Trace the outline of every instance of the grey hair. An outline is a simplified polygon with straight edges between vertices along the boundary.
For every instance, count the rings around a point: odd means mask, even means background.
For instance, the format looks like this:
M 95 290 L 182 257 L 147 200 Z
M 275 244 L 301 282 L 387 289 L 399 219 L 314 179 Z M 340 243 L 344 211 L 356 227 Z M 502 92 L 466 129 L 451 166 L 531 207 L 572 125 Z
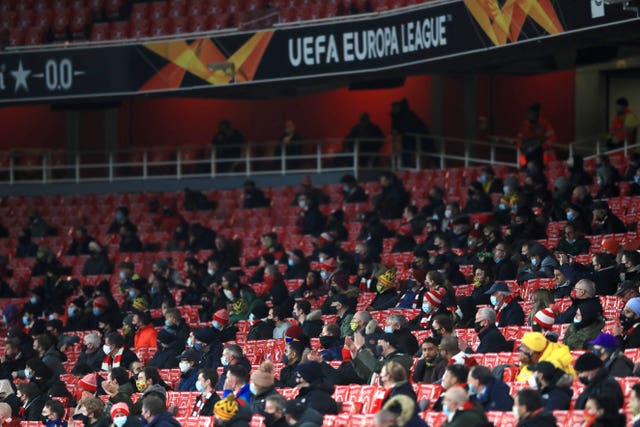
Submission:
M 488 320 L 491 323 L 495 323 L 496 319 L 496 313 L 493 309 L 484 307 L 478 310 L 478 314 L 484 319 Z
M 91 333 L 84 336 L 84 343 L 86 344 L 90 344 L 97 348 L 98 347 L 99 347 L 101 343 L 101 339 L 99 335 L 96 333 Z
M 590 297 L 596 296 L 595 295 L 596 291 L 596 287 L 595 283 L 591 280 L 587 279 L 580 279 L 577 284 L 582 283 L 584 287 L 586 294 Z
M 406 319 L 403 315 L 399 314 L 392 314 L 387 317 L 387 323 L 390 323 L 394 325 L 398 325 L 399 327 L 403 327 L 407 324 L 407 320 Z

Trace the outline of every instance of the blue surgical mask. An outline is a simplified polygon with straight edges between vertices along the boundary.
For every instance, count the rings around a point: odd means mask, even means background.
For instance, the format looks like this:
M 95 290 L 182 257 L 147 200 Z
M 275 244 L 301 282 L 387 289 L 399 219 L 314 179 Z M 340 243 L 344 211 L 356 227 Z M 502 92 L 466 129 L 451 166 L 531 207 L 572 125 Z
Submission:
M 582 323 L 581 322 L 581 320 L 578 320 L 578 319 L 574 317 L 573 319 L 573 323 L 576 324 Z
M 503 210 L 507 210 L 507 208 L 506 204 L 502 203 L 499 204 L 499 209 L 505 211 Z
M 4 324 L 8 323 L 7 320 L 6 316 L 4 314 L 2 317 L 3 323 L 6 323 Z
M 386 325 L 384 329 L 385 333 L 393 333 L 393 329 L 392 326 L 388 325 Z
M 478 390 L 473 386 L 470 384 L 468 384 L 469 395 L 470 394 L 477 394 Z
M 258 391 L 254 383 L 251 382 L 249 386 L 250 390 L 251 393 L 255 396 L 259 395 L 258 394 Z
M 344 185 L 343 188 L 343 192 L 348 193 L 350 191 L 350 187 L 348 185 Z
M 534 267 L 536 267 L 538 263 L 538 259 L 536 258 L 531 258 L 531 265 Z
M 187 346 L 189 347 L 193 347 L 194 344 L 192 339 L 190 336 L 187 340 Z
M 488 180 L 487 176 L 485 175 L 481 175 L 478 177 L 478 181 L 483 184 L 485 184 Z
M 130 298 L 134 298 L 136 296 L 136 292 L 134 290 L 130 290 L 129 292 L 129 296 Z
M 74 308 L 70 307 L 69 307 L 67 311 L 69 317 L 71 317 L 75 316 L 76 310 Z
M 30 369 L 26 368 L 25 367 L 24 372 L 25 378 L 30 379 L 32 376 L 32 371 Z
M 320 275 L 322 279 L 326 281 L 328 277 L 328 273 L 326 271 L 322 270 L 321 272 L 320 270 Z
M 294 265 L 294 263 L 293 259 L 288 259 L 287 263 L 290 267 Z
M 28 316 L 23 316 L 22 319 L 22 321 L 25 326 L 29 324 L 30 322 L 30 320 Z
M 153 287 L 150 290 L 150 294 L 152 295 L 156 295 L 158 292 L 157 288 Z
M 634 181 L 636 184 L 640 184 L 640 177 L 639 175 L 635 175 L 634 177 Z
M 125 275 L 124 271 L 120 271 L 119 274 L 119 278 L 122 280 L 126 279 L 126 273 Z
M 595 356 L 600 357 L 602 354 L 602 350 L 599 348 L 594 348 L 596 347 L 592 348 L 592 352 Z
M 171 328 L 172 324 L 167 320 L 165 320 L 164 324 L 165 328 Z
M 117 416 L 113 418 L 113 422 L 116 427 L 123 427 L 127 420 L 127 416 L 121 415 L 123 416 Z
M 93 315 L 95 316 L 99 316 L 101 314 L 101 310 L 99 308 L 95 307 L 93 307 L 92 310 Z
M 570 211 L 566 213 L 566 219 L 570 221 L 572 221 L 575 217 L 575 213 L 572 211 Z
M 36 304 L 38 303 L 38 298 L 34 296 L 33 295 L 30 299 L 30 303 L 35 305 Z
M 422 309 L 424 313 L 429 314 L 431 313 L 432 308 L 430 304 L 425 303 L 425 304 L 422 305 Z
M 251 312 L 248 319 L 250 323 L 253 323 L 255 320 L 255 315 L 252 313 Z
M 499 302 L 496 296 L 492 295 L 490 297 L 490 301 L 491 305 L 495 307 L 497 306 Z
M 200 343 L 195 343 L 193 347 L 196 351 L 202 352 L 203 348 L 202 349 L 202 344 Z
M 494 262 L 497 263 L 501 262 L 502 260 L 502 258 L 500 257 L 496 257 L 498 256 L 494 257 Z
M 124 218 L 124 216 L 122 212 L 118 211 L 115 214 L 115 219 L 118 221 L 122 221 Z
M 220 359 L 222 366 L 226 366 L 225 367 L 229 365 L 229 363 L 227 359 L 226 359 L 223 355 Z
M 195 384 L 195 387 L 197 391 L 202 393 L 204 390 L 204 388 L 199 379 Z
M 55 319 L 55 316 L 52 314 L 50 314 L 48 318 L 50 321 Z
M 215 329 L 219 329 L 217 330 L 221 329 L 220 326 L 219 322 L 214 320 L 213 322 L 212 320 L 212 327 Z
M 284 365 L 288 364 L 288 356 L 285 354 L 283 354 L 281 359 L 281 363 L 286 364 Z
M 450 410 L 448 406 L 449 405 L 443 404 L 442 407 L 442 411 L 447 417 L 451 416 L 454 412 L 455 411 Z

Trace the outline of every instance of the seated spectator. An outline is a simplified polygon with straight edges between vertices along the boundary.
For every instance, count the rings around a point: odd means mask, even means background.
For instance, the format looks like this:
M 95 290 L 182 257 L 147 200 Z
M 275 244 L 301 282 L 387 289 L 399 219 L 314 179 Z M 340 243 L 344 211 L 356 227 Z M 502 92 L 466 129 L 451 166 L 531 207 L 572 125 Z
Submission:
M 295 374 L 297 366 L 301 362 L 303 353 L 305 350 L 305 345 L 300 341 L 291 341 L 286 344 L 283 360 L 285 366 L 281 369 L 279 383 L 279 387 L 295 387 L 297 383 Z
M 460 215 L 452 221 L 452 228 L 448 231 L 451 248 L 456 249 L 467 249 L 467 242 L 469 233 L 471 230 L 470 218 L 466 215 Z
M 378 277 L 377 290 L 376 296 L 370 306 L 375 310 L 383 310 L 395 307 L 399 297 L 395 284 L 396 276 L 396 268 L 393 267 Z
M 383 172 L 380 176 L 379 180 L 381 188 L 381 192 L 372 199 L 372 203 L 375 209 L 379 214 L 382 219 L 394 219 L 401 218 L 404 208 L 409 202 L 410 196 L 397 176 L 390 172 Z
M 320 335 L 324 323 L 321 317 L 323 313 L 319 310 L 311 310 L 311 303 L 307 300 L 299 300 L 294 304 L 293 313 L 304 331 L 304 335 L 310 338 L 314 338 Z
M 40 212 L 36 210 L 32 210 L 28 216 L 29 220 L 29 224 L 27 226 L 31 231 L 31 236 L 35 237 L 39 237 L 56 236 L 58 233 L 56 228 L 51 226 L 45 221 Z
M 341 178 L 340 183 L 342 184 L 343 202 L 346 203 L 362 203 L 368 201 L 368 197 L 363 188 L 358 185 L 357 181 L 353 175 L 345 175 Z
M 619 408 L 616 407 L 614 399 L 606 395 L 595 395 L 589 397 L 585 406 L 586 413 L 585 418 L 585 422 L 594 427 L 622 427 L 626 426 L 626 415 L 619 412 Z
M 485 411 L 507 411 L 513 407 L 513 400 L 509 393 L 509 387 L 501 380 L 494 377 L 490 369 L 483 366 L 475 366 L 469 371 L 468 380 L 470 395 L 470 399 L 472 403 L 481 404 Z
M 110 409 L 110 414 L 112 422 L 115 427 L 140 427 L 140 420 L 132 414 L 130 415 L 131 408 L 129 404 L 124 402 L 120 402 L 113 405 Z
M 284 278 L 288 280 L 299 279 L 305 280 L 310 269 L 308 262 L 302 251 L 299 249 L 294 249 L 288 253 L 288 267 L 285 273 Z
M 580 231 L 576 229 L 575 225 L 571 222 L 568 222 L 564 228 L 564 236 L 559 241 L 555 249 L 558 251 L 565 253 L 572 256 L 589 253 L 590 241 L 584 237 Z
M 556 342 L 558 341 L 558 334 L 551 330 L 554 324 L 555 318 L 555 314 L 551 308 L 545 308 L 536 312 L 533 319 L 532 331 L 542 333 L 549 341 Z
M 565 264 L 561 266 L 559 265 L 554 267 L 554 281 L 555 287 L 553 291 L 553 299 L 560 299 L 565 297 L 569 297 L 573 288 L 573 282 L 567 276 L 567 274 L 571 275 L 571 268 Z
M 625 305 L 620 316 L 620 324 L 614 325 L 613 332 L 621 343 L 623 349 L 640 347 L 640 298 L 631 298 Z
M 338 324 L 326 323 L 323 327 L 319 339 L 321 349 L 319 353 L 322 357 L 322 361 L 335 361 L 333 360 L 342 361 L 342 349 L 344 345 L 344 340 L 341 336 L 341 330 Z
M 588 300 L 581 303 L 572 322 L 566 332 L 563 338 L 563 343 L 567 345 L 572 350 L 585 350 L 590 347 L 589 342 L 597 337 L 603 329 L 605 322 L 604 318 L 602 317 L 601 306 L 598 301 Z
M 527 317 L 527 325 L 534 327 L 538 324 L 538 327 L 543 326 L 541 323 L 537 323 L 535 318 L 541 310 L 545 310 L 545 314 L 543 315 L 553 317 L 555 321 L 555 316 L 553 310 L 549 309 L 555 302 L 554 296 L 549 289 L 537 289 L 532 293 L 530 298 L 532 303 L 531 309 Z M 550 325 L 549 327 L 545 327 L 545 329 L 551 329 Z M 551 321 L 551 325 L 555 322 Z M 548 321 L 543 323 L 548 323 Z
M 509 287 L 504 282 L 495 282 L 485 294 L 490 295 L 490 301 L 497 311 L 496 319 L 498 323 L 498 327 L 515 326 L 520 326 L 524 325 L 524 313 L 518 301 L 512 297 Z
M 531 208 L 525 207 L 518 207 L 513 222 L 509 226 L 505 235 L 506 241 L 516 245 L 525 241 L 539 240 L 547 238 L 546 231 L 546 227 L 536 219 Z
M 334 390 L 334 386 L 328 382 L 324 376 L 321 364 L 317 362 L 311 361 L 310 362 L 302 363 L 297 366 L 296 375 L 297 387 L 299 391 L 296 399 L 309 407 L 314 409 L 323 414 L 338 414 L 338 405 L 332 396 Z
M 455 336 L 446 336 L 442 338 L 439 348 L 441 356 L 446 360 L 449 365 L 454 364 L 459 364 L 468 367 L 477 365 L 476 359 L 471 355 L 466 353 L 460 349 L 458 338 Z
M 621 274 L 622 280 L 627 280 L 636 281 L 640 280 L 640 255 L 637 251 L 629 250 L 624 250 L 621 257 L 620 262 L 621 266 L 623 266 L 624 270 Z
M 471 296 L 476 304 L 490 304 L 490 298 L 488 292 L 491 288 L 494 282 L 493 272 L 488 264 L 478 264 L 475 268 L 472 282 L 474 286 Z
M 457 386 L 453 386 L 447 390 L 442 401 L 442 409 L 447 418 L 444 427 L 459 427 L 483 425 L 488 422 L 485 412 L 481 407 L 477 406 L 470 402 L 467 396 L 467 392 L 463 387 Z
M 21 416 L 23 421 L 41 421 L 42 417 L 42 410 L 49 397 L 34 383 L 29 383 L 21 383 L 17 385 L 17 390 L 16 394 L 22 404 L 20 411 Z
M 633 424 L 633 427 L 640 427 L 640 383 L 637 383 L 632 386 L 630 395 L 629 404 L 628 403 L 629 409 L 634 415 L 632 420 Z
M 492 205 L 490 197 L 486 193 L 482 184 L 478 181 L 474 181 L 469 185 L 468 192 L 468 197 L 463 210 L 462 213 L 467 214 L 484 212 L 488 212 L 492 210 Z
M 324 216 L 320 211 L 315 201 L 303 194 L 298 199 L 298 205 L 301 210 L 297 223 L 300 228 L 300 233 L 304 235 L 309 235 L 318 236 L 324 231 L 326 220 Z
M 251 395 L 250 409 L 253 414 L 265 414 L 266 403 L 269 398 L 274 395 L 281 396 L 276 390 L 273 370 L 274 368 L 272 362 L 267 360 L 262 363 L 259 368 L 253 371 L 251 375 L 250 389 L 252 396 Z
M 383 365 L 390 361 L 395 361 L 400 364 L 405 368 L 406 372 L 410 372 L 413 362 L 412 356 L 397 351 L 399 343 L 395 334 L 386 333 L 376 341 L 381 349 L 379 358 L 370 349 L 365 346 L 364 336 L 359 333 L 354 333 L 354 339 L 347 337 L 345 340 L 345 348 L 349 350 L 351 354 L 351 362 L 358 376 L 365 382 L 369 382 L 373 374 L 379 374 Z
M 407 319 L 402 314 L 391 314 L 386 318 L 385 333 L 393 333 L 398 336 L 399 345 L 398 350 L 404 353 L 413 355 L 418 351 L 419 345 L 417 340 L 409 328 Z
M 433 337 L 428 337 L 423 342 L 421 347 L 422 351 L 421 356 L 415 366 L 412 379 L 414 383 L 436 383 L 440 381 L 445 373 L 445 369 L 447 366 L 447 361 L 440 355 L 440 351 L 438 347 L 440 343 L 439 340 Z
M 143 245 L 139 237 L 135 228 L 130 225 L 122 225 L 119 230 L 120 240 L 119 246 L 120 252 L 139 252 L 143 251 Z
M 21 421 L 17 414 L 13 414 L 11 406 L 7 403 L 3 402 L 0 402 L 0 422 L 3 427 L 21 427 Z
M 142 402 L 141 416 L 145 419 L 147 427 L 179 427 L 182 425 L 173 416 L 171 413 L 167 412 L 165 404 L 160 397 L 153 396 L 147 396 Z
M 512 280 L 516 278 L 517 272 L 517 266 L 511 259 L 511 253 L 509 245 L 505 242 L 497 242 L 493 250 L 493 260 L 495 264 L 493 266 L 495 280 Z
M 235 399 L 239 406 L 244 408 L 248 408 L 251 400 L 251 394 L 249 380 L 249 372 L 244 366 L 237 364 L 229 367 L 223 388 L 223 392 L 222 397 L 223 399 L 230 395 L 235 396 Z
M 118 332 L 112 332 L 105 337 L 105 342 L 103 346 L 103 351 L 106 355 L 101 366 L 101 370 L 109 372 L 112 368 L 122 366 L 129 366 L 134 361 L 139 359 L 130 349 L 124 347 L 125 344 L 124 339 Z
M 637 283 L 633 281 L 627 280 L 623 280 L 621 283 L 619 288 L 616 294 L 624 304 L 633 298 L 640 296 L 640 290 Z
M 111 274 L 113 271 L 113 267 L 110 262 L 105 248 L 101 247 L 98 243 L 92 241 L 88 244 L 89 256 L 86 260 L 83 267 L 83 275 L 102 275 Z
M 469 368 L 461 364 L 454 363 L 446 366 L 441 382 L 443 392 L 434 404 L 432 409 L 435 411 L 443 411 L 442 403 L 445 395 L 448 390 L 456 386 L 462 387 L 466 392 Z
M 244 191 L 243 208 L 248 209 L 263 207 L 270 207 L 270 200 L 266 198 L 263 191 L 256 187 L 255 182 L 251 180 L 246 180 L 244 183 Z
M 522 245 L 527 247 L 522 250 L 527 252 L 528 262 L 525 261 L 524 265 L 520 267 L 517 277 L 518 280 L 529 280 L 537 278 L 549 278 L 553 277 L 553 269 L 559 264 L 551 252 L 549 252 L 542 244 L 535 244 L 527 243 Z
M 538 390 L 542 398 L 543 407 L 546 411 L 565 410 L 569 410 L 573 393 L 572 385 L 574 378 L 560 369 L 555 367 L 551 362 L 543 361 L 529 367 L 529 369 L 532 373 L 529 383 L 535 383 Z
M 540 395 L 537 391 L 529 389 L 522 389 L 516 395 L 514 401 L 514 413 L 518 421 L 518 427 L 556 427 L 556 418 L 545 408 L 543 408 L 543 403 Z
M 603 252 L 592 255 L 592 262 L 590 266 L 586 266 L 576 263 L 571 263 L 563 264 L 564 272 L 575 280 L 584 279 L 589 279 L 595 283 L 597 295 L 612 295 L 616 293 L 620 279 L 619 274 L 616 268 L 615 256 Z
M 89 235 L 85 226 L 78 226 L 74 231 L 74 236 L 70 245 L 67 251 L 67 255 L 88 255 L 90 252 L 89 244 L 94 241 L 94 238 Z
M 42 410 L 42 420 L 46 427 L 66 427 L 67 423 L 68 422 L 64 421 L 66 411 L 64 405 L 58 400 L 48 400 L 45 404 Z
M 611 212 L 607 201 L 598 201 L 593 203 L 592 208 L 594 224 L 593 229 L 591 234 L 594 235 L 607 234 L 624 233 L 626 232 L 626 228 L 623 222 L 615 215 Z
M 547 361 L 553 363 L 558 368 L 575 377 L 575 372 L 572 365 L 573 358 L 568 347 L 563 344 L 548 341 L 545 336 L 538 332 L 528 332 L 523 335 L 522 339 L 522 343 L 519 348 L 519 360 L 521 364 L 521 368 L 516 380 L 522 382 L 528 381 L 531 374 L 529 366 L 543 361 Z
M 600 304 L 600 300 L 596 296 L 596 289 L 594 281 L 583 279 L 576 283 L 576 285 L 571 293 L 572 305 L 563 312 L 558 314 L 554 323 L 559 324 L 568 323 L 572 322 L 578 309 L 583 302 L 588 301 L 594 301 Z M 640 304 L 639 306 L 639 313 L 640 311 Z
M 320 427 L 323 423 L 323 414 L 295 399 L 287 401 L 286 402 L 284 410 L 284 416 L 287 424 L 291 426 Z
M 624 377 L 633 376 L 635 366 L 632 360 L 625 356 L 623 352 L 619 350 L 620 345 L 616 337 L 607 333 L 600 333 L 595 340 L 589 342 L 593 354 L 601 359 L 610 376 L 615 377 Z
M 581 355 L 576 361 L 574 367 L 579 379 L 586 387 L 582 393 L 578 397 L 574 406 L 575 409 L 585 409 L 586 405 L 588 399 L 595 396 L 608 396 L 613 400 L 613 404 L 617 412 L 621 409 L 624 403 L 624 396 L 621 388 L 617 381 L 609 375 L 607 371 L 603 366 L 603 361 L 589 351 Z
M 476 350 L 477 353 L 492 353 L 512 350 L 513 345 L 506 340 L 501 332 L 496 328 L 496 315 L 495 311 L 489 308 L 482 308 L 477 311 L 474 327 L 480 340 L 480 344 Z

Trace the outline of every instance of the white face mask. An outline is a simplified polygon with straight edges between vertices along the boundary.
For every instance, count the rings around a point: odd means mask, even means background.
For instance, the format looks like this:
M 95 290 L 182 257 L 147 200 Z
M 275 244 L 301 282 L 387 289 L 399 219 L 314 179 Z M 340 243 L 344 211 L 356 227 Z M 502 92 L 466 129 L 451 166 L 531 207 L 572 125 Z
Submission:
M 102 348 L 105 355 L 110 354 L 112 350 L 112 347 L 108 345 L 104 344 Z
M 179 368 L 182 373 L 188 372 L 191 367 L 190 363 L 185 361 L 181 361 L 179 364 Z
M 512 409 L 513 417 L 514 415 L 515 419 L 519 419 L 519 414 L 516 406 L 513 406 Z
M 535 376 L 532 374 L 531 374 L 528 379 L 529 388 L 536 389 L 538 388 Z
M 116 427 L 122 427 L 126 422 L 127 421 L 127 417 L 123 415 L 119 415 L 113 418 L 113 422 Z
M 450 219 L 452 216 L 452 211 L 449 209 L 448 209 L 444 211 L 444 214 L 445 218 Z
M 211 276 L 213 276 L 215 274 L 215 270 L 211 269 L 207 269 L 207 273 Z
M 235 301 L 235 297 L 232 291 L 227 289 L 224 289 L 223 291 L 225 296 L 231 301 Z

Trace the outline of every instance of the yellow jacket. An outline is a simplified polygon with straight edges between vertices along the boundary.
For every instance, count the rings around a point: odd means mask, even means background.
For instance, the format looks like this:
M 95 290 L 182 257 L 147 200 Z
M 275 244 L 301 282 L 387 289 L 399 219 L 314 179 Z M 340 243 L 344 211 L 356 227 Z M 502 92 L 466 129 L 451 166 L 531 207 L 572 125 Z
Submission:
M 563 344 L 551 342 L 549 341 L 538 362 L 546 361 L 551 363 L 558 368 L 564 371 L 565 373 L 570 374 L 575 378 L 577 375 L 573 367 L 573 356 L 571 355 L 569 347 Z M 523 382 L 527 382 L 531 373 L 527 365 L 523 365 L 515 381 Z

